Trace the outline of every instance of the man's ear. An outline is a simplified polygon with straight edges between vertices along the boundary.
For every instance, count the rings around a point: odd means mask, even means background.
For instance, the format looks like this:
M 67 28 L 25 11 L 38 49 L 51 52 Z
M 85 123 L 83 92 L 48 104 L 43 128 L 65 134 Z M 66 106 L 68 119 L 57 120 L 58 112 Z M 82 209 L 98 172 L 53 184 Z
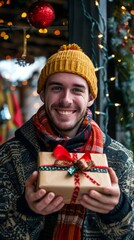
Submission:
M 94 101 L 95 100 L 91 94 L 90 94 L 88 103 L 88 107 L 91 107 L 89 106 L 93 105 Z
M 44 94 L 45 94 L 43 89 L 40 93 L 40 98 L 43 103 L 44 103 Z

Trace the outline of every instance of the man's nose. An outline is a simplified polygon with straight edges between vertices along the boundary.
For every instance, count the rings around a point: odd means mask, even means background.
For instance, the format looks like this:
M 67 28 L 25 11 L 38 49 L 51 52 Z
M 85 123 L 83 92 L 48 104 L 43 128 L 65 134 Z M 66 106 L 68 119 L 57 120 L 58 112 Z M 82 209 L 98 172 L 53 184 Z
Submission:
M 70 91 L 71 90 L 64 90 L 61 97 L 62 98 L 61 101 L 63 101 L 65 103 L 72 103 L 72 95 Z

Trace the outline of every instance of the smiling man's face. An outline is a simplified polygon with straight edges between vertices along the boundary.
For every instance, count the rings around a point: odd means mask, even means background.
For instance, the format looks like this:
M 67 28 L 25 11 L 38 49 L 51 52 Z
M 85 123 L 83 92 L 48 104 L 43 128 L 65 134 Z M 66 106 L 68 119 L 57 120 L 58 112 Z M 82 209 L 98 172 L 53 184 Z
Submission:
M 41 94 L 41 98 L 45 105 L 45 109 L 48 117 L 50 121 L 63 137 L 64 136 L 72 137 L 75 136 L 80 125 L 86 113 L 87 107 L 91 99 L 89 92 L 89 88 L 87 83 L 83 78 L 78 75 L 70 73 L 55 73 L 48 78 L 47 81 L 44 92 Z

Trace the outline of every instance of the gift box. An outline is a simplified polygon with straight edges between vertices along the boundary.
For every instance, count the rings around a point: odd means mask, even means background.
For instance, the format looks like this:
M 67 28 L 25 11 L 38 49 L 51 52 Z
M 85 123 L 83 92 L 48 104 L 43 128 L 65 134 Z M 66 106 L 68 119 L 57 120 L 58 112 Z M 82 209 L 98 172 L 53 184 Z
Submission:
M 111 185 L 110 176 L 109 176 L 107 159 L 105 154 L 85 153 L 70 153 L 65 149 L 61 146 L 58 145 L 53 152 L 39 152 L 38 157 L 38 169 L 39 173 L 38 182 L 38 188 L 44 188 L 48 192 L 54 192 L 56 196 L 62 195 L 66 204 L 73 203 L 78 205 L 78 201 L 82 194 L 87 193 L 89 189 L 94 189 L 101 192 L 104 187 L 110 187 Z

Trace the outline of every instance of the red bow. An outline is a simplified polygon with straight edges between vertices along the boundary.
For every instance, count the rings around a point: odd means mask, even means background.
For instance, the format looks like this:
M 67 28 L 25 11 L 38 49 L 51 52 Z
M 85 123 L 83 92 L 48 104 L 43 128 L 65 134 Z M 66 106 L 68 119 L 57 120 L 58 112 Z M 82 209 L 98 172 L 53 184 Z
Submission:
M 55 165 L 68 166 L 74 165 L 81 170 L 81 171 L 86 170 L 94 166 L 94 164 L 92 160 L 91 161 L 91 156 L 89 152 L 84 153 L 84 154 L 79 160 L 76 153 L 72 153 L 72 156 L 63 146 L 59 145 L 56 145 L 58 146 L 54 149 L 53 154 L 54 154 L 56 159 L 55 164 Z

